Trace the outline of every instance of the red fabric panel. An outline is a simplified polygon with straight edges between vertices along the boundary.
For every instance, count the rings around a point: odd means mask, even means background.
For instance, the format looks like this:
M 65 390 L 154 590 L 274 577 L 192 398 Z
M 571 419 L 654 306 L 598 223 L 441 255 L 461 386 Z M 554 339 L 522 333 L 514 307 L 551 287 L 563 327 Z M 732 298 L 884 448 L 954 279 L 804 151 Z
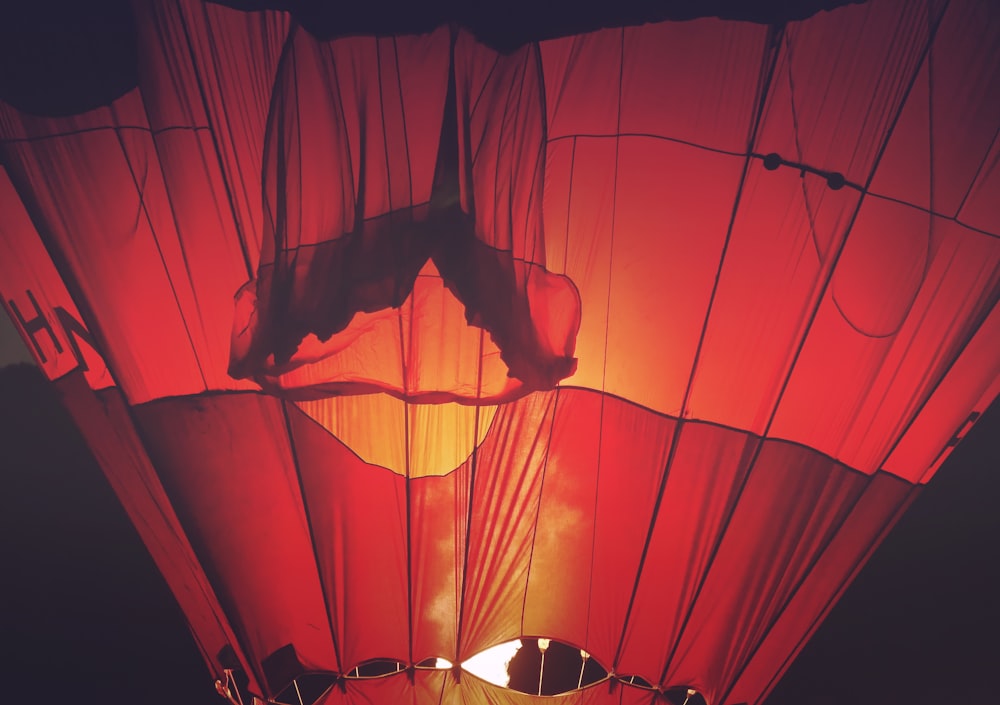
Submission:
M 776 441 L 760 441 L 745 432 L 687 421 L 671 454 L 676 421 L 620 399 L 587 390 L 563 389 L 502 406 L 474 457 L 454 473 L 411 479 L 364 463 L 311 418 L 288 404 L 289 444 L 281 402 L 256 394 L 229 394 L 160 401 L 135 408 L 151 455 L 227 618 L 256 672 L 272 653 L 291 643 L 302 667 L 336 671 L 377 656 L 411 663 L 438 655 L 460 661 L 497 643 L 529 633 L 583 646 L 604 666 L 666 686 L 691 685 L 714 697 L 735 686 L 753 660 L 753 675 L 739 687 L 765 689 L 771 673 L 754 661 L 761 652 L 783 661 L 801 645 L 800 627 L 826 610 L 843 576 L 854 571 L 908 494 L 909 483 L 875 481 L 807 448 Z M 667 473 L 654 523 L 652 512 Z
M 1000 349 L 1000 306 L 994 306 L 966 347 L 924 404 L 918 411 L 912 423 L 883 464 L 885 470 L 901 477 L 916 477 L 916 468 L 929 468 L 920 478 L 920 482 L 928 482 L 960 440 L 981 415 L 1000 394 L 1000 365 L 995 352 Z
M 723 701 L 729 703 L 762 702 L 846 588 L 917 494 L 917 490 L 908 483 L 885 473 L 878 473 L 872 479 L 865 493 L 853 507 L 836 535 L 816 562 L 812 571 L 799 586 L 783 611 L 772 623 Z
M 1000 39 L 1000 20 L 984 1 L 950 4 L 936 33 L 933 47 L 917 78 L 873 180 L 872 189 L 876 193 L 951 217 L 957 215 L 962 222 L 996 233 L 1000 221 L 995 217 L 976 222 L 967 219 L 965 209 L 977 198 L 966 197 L 977 178 L 981 178 L 984 165 L 983 158 L 990 150 L 1000 116 L 1000 55 L 979 48 L 995 46 Z
M 806 330 L 809 312 L 814 308 L 834 262 L 833 256 L 846 235 L 845 225 L 859 201 L 858 193 L 845 189 L 837 192 L 828 189 L 823 179 L 810 175 L 803 177 L 788 168 L 769 173 L 757 162 L 750 165 L 726 254 L 694 377 L 688 409 L 693 418 L 707 419 L 760 434 L 765 432 L 793 361 L 797 342 Z
M 224 217 L 205 196 L 218 186 L 207 147 L 193 132 L 154 138 L 138 93 L 133 91 L 108 108 L 69 118 L 28 118 L 3 105 L 4 165 L 47 245 L 65 258 L 66 276 L 72 277 L 97 317 L 94 334 L 106 345 L 105 356 L 128 398 L 135 403 L 164 395 L 191 393 L 211 388 L 247 387 L 231 380 L 220 366 L 227 357 L 228 336 L 217 328 L 231 320 L 231 294 L 247 276 L 233 231 L 204 238 L 202 229 Z M 158 150 L 170 147 L 165 167 Z
M 603 387 L 642 405 L 676 415 L 680 413 L 711 298 L 743 160 L 665 141 L 623 137 L 619 145 L 613 207 L 614 220 L 611 234 L 609 312 L 605 357 L 606 374 Z M 679 165 L 656 179 L 648 178 L 663 162 Z M 581 173 L 573 182 L 587 178 Z
M 492 428 L 472 459 L 468 562 L 465 574 L 458 649 L 459 662 L 493 645 L 517 638 L 521 633 L 521 618 L 531 558 L 532 539 L 546 457 L 549 449 L 556 392 L 534 394 L 500 409 L 494 419 Z
M 673 650 L 661 655 L 662 684 L 690 685 L 705 693 L 708 702 L 715 702 L 735 679 L 771 623 L 787 605 L 801 581 L 814 569 L 814 564 L 841 527 L 869 485 L 869 479 L 807 449 L 791 444 L 765 442 L 756 458 L 694 604 L 687 624 Z M 624 654 L 622 668 L 624 672 L 629 654 Z
M 4 163 L 29 211 L 35 213 L 43 239 L 67 259 L 68 274 L 77 280 L 91 309 L 101 312 L 94 333 L 108 343 L 104 355 L 130 400 L 143 400 L 159 394 L 203 391 L 205 384 L 195 351 L 171 288 L 150 220 L 146 216 L 131 159 L 147 164 L 156 159 L 150 137 L 121 141 L 118 135 L 147 129 L 142 107 L 134 92 L 117 101 L 114 108 L 104 108 L 73 119 L 23 119 L 5 106 L 0 106 L 5 138 L 32 140 L 5 143 Z M 113 131 L 116 125 L 134 125 L 136 130 Z M 134 305 L 137 296 L 146 302 L 141 308 Z M 85 241 L 87 247 L 74 246 Z
M 760 154 L 776 152 L 786 159 L 843 174 L 849 182 L 865 184 L 876 163 L 877 156 L 905 96 L 908 84 L 918 67 L 929 36 L 929 25 L 940 19 L 941 3 L 906 3 L 872 2 L 842 7 L 835 12 L 821 12 L 805 21 L 789 23 L 785 31 L 755 149 Z M 840 59 L 831 61 L 831 53 Z
M 0 249 L 0 300 L 38 364 L 50 380 L 55 380 L 76 369 L 82 369 L 88 384 L 95 390 L 112 386 L 114 382 L 103 359 L 95 349 L 96 342 L 82 320 L 78 310 L 4 170 L 0 169 Z
M 246 393 L 161 400 L 135 408 L 151 456 L 186 532 L 253 666 L 260 663 L 280 648 L 292 643 L 301 663 L 310 669 L 338 671 L 340 666 L 331 634 L 292 451 L 281 401 L 257 394 Z
M 770 435 L 797 440 L 866 472 L 876 471 L 925 397 L 930 395 L 982 318 L 995 306 L 1000 285 L 1000 250 L 996 239 L 937 218 L 927 227 L 927 216 L 890 201 L 868 200 L 863 206 L 828 291 L 824 297 L 774 419 Z M 926 467 L 917 465 L 901 476 L 917 482 Z M 909 214 L 915 222 L 912 231 L 894 229 L 906 226 L 902 215 Z M 996 375 L 987 368 L 981 369 L 979 379 L 985 381 Z M 869 304 L 873 299 L 881 302 L 877 308 Z
M 474 216 L 476 236 L 492 248 L 511 252 L 514 258 L 545 266 L 545 256 L 542 214 L 545 156 L 545 126 L 542 67 L 538 47 L 532 44 L 508 56 L 502 56 L 480 45 L 468 33 L 461 33 L 456 44 L 456 102 L 460 107 L 457 135 L 462 154 L 459 162 L 462 209 Z
M 346 670 L 370 659 L 389 658 L 409 661 L 408 626 L 407 506 L 405 478 L 387 470 L 366 464 L 327 431 L 289 403 L 287 407 L 295 456 L 302 481 L 304 502 L 310 523 L 320 575 L 338 644 L 341 662 Z
M 466 542 L 465 524 L 455 521 L 454 517 L 467 517 L 469 513 L 469 492 L 470 462 L 446 476 L 424 478 L 410 482 L 411 503 L 410 526 L 412 551 L 411 555 L 412 617 L 413 622 L 412 659 L 417 663 L 426 658 L 441 656 L 456 664 L 460 661 L 457 638 Z
M 635 576 L 652 514 L 656 494 L 664 472 L 675 422 L 618 399 L 572 389 L 559 390 L 535 530 L 531 568 L 525 597 L 523 634 L 550 637 L 584 648 L 606 668 L 613 664 L 632 587 L 630 576 Z
M 196 81 L 187 80 L 178 87 L 191 96 L 196 92 L 203 105 L 227 189 L 226 194 L 252 270 L 256 272 L 263 239 L 263 211 L 260 184 L 265 130 L 276 70 L 288 32 L 289 16 L 283 13 L 238 12 L 220 5 L 199 0 L 149 3 L 149 11 L 155 14 L 155 21 L 148 29 L 166 36 L 155 35 L 169 55 L 168 66 L 193 64 Z
M 57 381 L 61 400 L 82 432 L 91 450 L 170 589 L 177 600 L 213 677 L 225 678 L 217 656 L 223 647 L 230 646 L 242 657 L 240 646 L 199 561 L 186 536 L 137 433 L 128 409 L 119 391 L 111 389 L 98 395 L 89 389 L 81 375 L 69 375 Z M 251 672 L 250 687 L 259 691 L 259 685 Z
M 740 489 L 746 479 L 760 442 L 756 438 L 728 429 L 699 424 L 684 424 L 666 472 L 667 477 L 661 506 L 651 529 L 648 553 L 637 577 L 634 602 L 613 667 L 617 673 L 642 675 L 650 683 L 658 682 L 665 660 L 687 629 L 700 631 L 702 625 L 697 622 L 689 625 L 687 620 L 708 570 L 732 570 L 730 566 L 718 561 L 715 552 L 723 533 L 730 531 L 729 518 L 740 498 Z M 754 546 L 754 556 L 766 555 L 766 551 Z M 667 681 L 672 685 L 690 685 L 685 681 Z M 749 540 L 755 542 L 760 538 L 759 534 Z M 795 472 L 808 472 L 797 467 Z

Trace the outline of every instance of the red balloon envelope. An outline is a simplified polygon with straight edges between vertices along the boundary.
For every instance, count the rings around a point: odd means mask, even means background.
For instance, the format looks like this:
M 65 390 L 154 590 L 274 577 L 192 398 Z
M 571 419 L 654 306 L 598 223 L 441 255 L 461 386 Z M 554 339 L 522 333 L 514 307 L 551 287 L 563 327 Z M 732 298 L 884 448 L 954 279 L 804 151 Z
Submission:
M 163 0 L 135 5 L 139 84 L 102 107 L 53 118 L 0 103 L 0 288 L 8 311 L 67 405 L 172 589 L 212 672 L 245 671 L 245 691 L 269 699 L 308 671 L 340 678 L 321 702 L 526 703 L 533 699 L 450 671 L 409 668 L 438 656 L 456 663 L 511 638 L 546 637 L 584 649 L 611 674 L 610 682 L 566 694 L 566 703 L 652 703 L 658 693 L 626 683 L 632 675 L 662 690 L 693 687 L 712 705 L 760 702 L 911 498 L 1000 389 L 1000 57 L 1000 14 L 989 2 L 876 2 L 846 6 L 779 26 L 710 18 L 610 29 L 534 41 L 501 54 L 455 26 L 415 35 L 319 38 L 284 13 Z M 341 678 L 372 659 L 399 661 L 405 672 L 377 680 Z

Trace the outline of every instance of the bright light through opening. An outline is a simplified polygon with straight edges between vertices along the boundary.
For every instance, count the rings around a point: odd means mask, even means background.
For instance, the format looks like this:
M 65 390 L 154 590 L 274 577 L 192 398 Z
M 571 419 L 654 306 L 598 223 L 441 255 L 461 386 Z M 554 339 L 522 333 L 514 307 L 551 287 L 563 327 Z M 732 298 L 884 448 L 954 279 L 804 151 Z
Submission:
M 468 659 L 461 664 L 462 668 L 472 674 L 492 684 L 508 688 L 510 679 L 508 668 L 511 661 L 522 646 L 522 642 L 519 639 L 494 646 Z M 453 667 L 450 662 L 442 658 L 437 658 L 435 668 L 446 669 Z

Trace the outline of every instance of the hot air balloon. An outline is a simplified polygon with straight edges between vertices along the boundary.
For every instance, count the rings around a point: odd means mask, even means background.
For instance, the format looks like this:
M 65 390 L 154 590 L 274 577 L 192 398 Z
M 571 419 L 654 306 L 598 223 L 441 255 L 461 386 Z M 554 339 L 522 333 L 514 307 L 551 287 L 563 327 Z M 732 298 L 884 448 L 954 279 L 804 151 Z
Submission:
M 48 92 L 7 86 L 0 112 L 0 287 L 5 307 L 78 424 L 180 605 L 222 696 L 234 702 L 529 703 L 536 697 L 486 683 L 459 666 L 495 645 L 522 638 L 572 646 L 607 675 L 564 696 L 566 703 L 760 703 L 900 513 L 1000 390 L 1000 53 L 1000 13 L 986 1 L 824 3 L 799 16 L 701 15 L 684 2 L 638 16 L 565 15 L 564 25 L 507 18 L 521 33 L 496 41 L 497 28 L 446 11 L 356 18 L 321 3 L 136 2 L 125 15 L 134 57 L 90 93 L 72 81 Z M 393 664 L 381 678 L 362 677 L 372 663 Z

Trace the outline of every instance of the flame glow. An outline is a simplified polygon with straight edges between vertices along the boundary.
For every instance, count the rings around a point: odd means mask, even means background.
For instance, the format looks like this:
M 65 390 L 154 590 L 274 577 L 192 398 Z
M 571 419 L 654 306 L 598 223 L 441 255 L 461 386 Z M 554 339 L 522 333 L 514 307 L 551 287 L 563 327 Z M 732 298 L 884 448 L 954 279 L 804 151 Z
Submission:
M 466 660 L 460 665 L 464 670 L 492 684 L 504 687 L 509 685 L 510 677 L 508 670 L 509 664 L 522 646 L 520 639 L 493 646 Z M 436 658 L 435 667 L 441 669 L 452 668 L 452 663 L 442 658 Z

